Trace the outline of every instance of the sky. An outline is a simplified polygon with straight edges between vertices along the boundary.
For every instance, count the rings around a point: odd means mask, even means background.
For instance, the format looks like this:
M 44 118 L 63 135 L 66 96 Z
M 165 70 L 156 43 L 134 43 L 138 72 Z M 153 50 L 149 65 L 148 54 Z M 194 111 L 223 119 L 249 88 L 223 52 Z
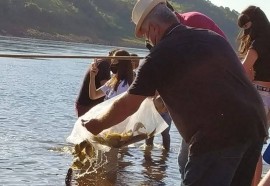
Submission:
M 252 5 L 260 7 L 264 12 L 267 16 L 268 20 L 270 20 L 270 0 L 210 0 L 213 4 L 218 6 L 229 7 L 232 11 L 233 9 L 240 13 L 243 10 L 250 5 Z

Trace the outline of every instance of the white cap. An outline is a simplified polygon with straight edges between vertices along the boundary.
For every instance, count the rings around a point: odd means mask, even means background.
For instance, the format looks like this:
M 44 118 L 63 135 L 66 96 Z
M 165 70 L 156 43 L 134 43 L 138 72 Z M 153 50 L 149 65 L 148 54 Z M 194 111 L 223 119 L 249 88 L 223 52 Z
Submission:
M 138 0 L 134 7 L 132 11 L 132 20 L 135 24 L 136 25 L 135 30 L 135 36 L 139 38 L 142 37 L 142 34 L 139 33 L 140 29 L 141 26 L 145 18 L 152 10 L 152 9 L 160 3 L 165 3 L 166 5 L 166 0 Z

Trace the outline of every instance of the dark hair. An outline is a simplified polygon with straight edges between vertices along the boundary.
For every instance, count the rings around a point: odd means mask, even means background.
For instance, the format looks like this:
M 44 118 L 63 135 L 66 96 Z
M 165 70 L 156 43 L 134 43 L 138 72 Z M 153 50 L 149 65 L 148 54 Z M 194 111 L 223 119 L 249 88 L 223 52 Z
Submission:
M 121 50 L 117 48 L 115 48 L 110 51 L 109 52 L 109 56 L 113 56 L 116 51 Z
M 240 16 L 238 18 L 238 26 L 241 28 L 247 23 L 250 21 L 251 21 L 249 16 L 244 14 L 240 14 Z
M 134 59 L 130 60 L 132 61 L 132 65 L 134 70 L 139 66 L 140 59 L 138 58 L 139 59 Z M 130 56 L 138 57 L 138 55 L 134 53 L 131 53 Z M 135 73 L 136 76 L 136 73 L 135 72 L 132 73 L 134 74 Z
M 240 28 L 250 21 L 252 24 L 250 28 L 240 32 L 238 36 L 238 40 L 240 41 L 239 52 L 242 54 L 246 54 L 253 40 L 254 40 L 258 37 L 265 37 L 265 39 L 270 39 L 270 24 L 268 19 L 264 12 L 258 7 L 254 6 L 249 6 L 244 10 L 243 10 L 238 18 L 238 25 Z
M 136 56 L 134 57 L 139 56 L 137 54 L 133 53 L 131 53 L 130 56 Z
M 166 5 L 171 11 L 175 11 L 172 5 L 167 1 L 166 0 Z
M 119 59 L 118 62 L 117 68 L 117 72 L 110 82 L 110 87 L 111 85 L 114 89 L 116 91 L 121 80 L 124 81 L 126 81 L 130 86 L 133 80 L 133 69 L 131 60 L 121 59 Z M 130 55 L 127 51 L 123 50 L 117 50 L 114 54 L 114 56 L 130 56 Z

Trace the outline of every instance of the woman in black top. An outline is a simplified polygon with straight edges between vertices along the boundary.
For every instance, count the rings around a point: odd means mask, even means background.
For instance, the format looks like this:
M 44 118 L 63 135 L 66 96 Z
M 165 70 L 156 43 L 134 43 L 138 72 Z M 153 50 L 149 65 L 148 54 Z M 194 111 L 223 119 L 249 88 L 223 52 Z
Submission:
M 238 19 L 238 26 L 243 29 L 239 34 L 238 39 L 240 42 L 239 51 L 242 56 L 244 56 L 243 65 L 246 72 L 249 78 L 253 83 L 256 88 L 259 92 L 262 98 L 268 119 L 268 124 L 269 126 L 270 112 L 270 50 L 270 24 L 268 19 L 264 12 L 258 7 L 254 6 L 250 6 L 243 10 Z M 262 163 L 261 158 L 258 163 L 253 182 L 254 185 L 257 185 L 261 177 L 262 169 Z

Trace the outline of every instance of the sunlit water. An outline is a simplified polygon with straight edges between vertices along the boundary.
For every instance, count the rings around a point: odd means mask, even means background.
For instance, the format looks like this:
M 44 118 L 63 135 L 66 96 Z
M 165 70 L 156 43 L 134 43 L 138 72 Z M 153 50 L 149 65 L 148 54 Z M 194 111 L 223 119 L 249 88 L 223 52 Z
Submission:
M 36 186 L 40 185 L 44 186 L 65 185 L 65 177 L 68 169 L 72 163 L 71 146 L 66 143 L 66 138 L 72 131 L 76 118 L 74 107 L 74 102 L 78 93 L 84 74 L 91 61 L 86 59 L 28 59 L 0 58 L 0 99 L 1 103 L 0 112 L 0 185 L 31 185 Z M 117 175 L 116 185 L 130 186 L 141 185 L 180 185 L 180 177 L 177 162 L 177 155 L 181 139 L 173 124 L 170 134 L 171 134 L 171 150 L 167 153 L 162 150 L 160 137 L 155 137 L 155 145 L 152 150 L 144 150 L 142 141 L 120 151 L 119 167 Z M 41 54 L 64 55 L 106 55 L 112 47 L 106 46 L 27 39 L 0 37 L 0 53 L 17 54 Z M 125 48 L 130 52 L 139 54 L 139 56 L 145 56 L 148 51 L 132 48 Z M 100 185 L 101 181 L 95 185 Z M 89 184 L 85 182 L 83 185 Z

